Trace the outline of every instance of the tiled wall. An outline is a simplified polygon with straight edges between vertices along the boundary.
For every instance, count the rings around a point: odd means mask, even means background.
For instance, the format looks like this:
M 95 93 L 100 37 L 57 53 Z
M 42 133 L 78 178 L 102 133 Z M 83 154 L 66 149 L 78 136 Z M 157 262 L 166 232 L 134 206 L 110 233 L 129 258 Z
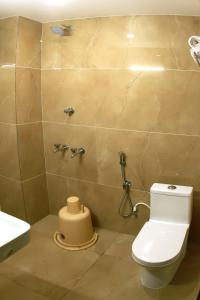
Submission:
M 200 69 L 193 61 L 189 53 L 187 42 L 188 36 L 200 33 L 200 17 L 154 16 L 139 16 L 137 17 L 113 17 L 63 21 L 61 23 L 74 25 L 72 36 L 62 37 L 52 34 L 50 27 L 61 22 L 43 24 L 42 53 L 40 53 L 41 24 L 21 17 L 16 17 L 0 20 L 0 200 L 3 210 L 34 223 L 48 213 L 43 146 L 44 133 L 46 167 L 50 212 L 56 214 L 61 206 L 65 205 L 65 198 L 73 194 L 78 195 L 92 210 L 95 223 L 104 227 L 124 232 L 136 234 L 150 214 L 147 209 L 141 207 L 138 216 L 124 219 L 117 214 L 122 193 L 118 151 L 125 151 L 127 155 L 127 178 L 132 181 L 132 197 L 134 202 L 143 201 L 149 204 L 149 188 L 153 182 L 162 182 L 195 186 L 192 231 L 191 238 L 199 240 L 198 225 L 200 214 L 200 156 L 200 132 L 199 117 L 200 113 L 199 90 Z M 87 152 L 80 161 L 77 157 L 71 160 L 70 153 L 53 153 L 53 143 L 66 143 L 72 146 L 83 146 Z M 136 71 L 137 66 L 150 67 L 163 67 L 158 71 Z M 68 106 L 75 107 L 75 114 L 70 117 L 64 114 L 63 109 Z M 42 75 L 40 68 L 40 57 L 42 57 Z M 41 84 L 42 83 L 42 110 L 41 110 Z M 43 133 L 42 130 L 42 111 L 43 110 Z
M 16 216 L 27 220 L 32 223 L 48 214 L 48 205 L 45 172 L 42 125 L 41 100 L 41 48 L 40 43 L 42 28 L 42 24 L 20 17 L 14 17 L 0 20 L 0 139 L 1 143 L 0 154 L 0 203 L 3 210 Z
M 194 186 L 195 192 L 192 231 L 193 238 L 198 240 L 198 220 L 200 216 L 200 124 L 199 120 L 200 112 L 200 69 L 193 61 L 189 53 L 187 42 L 189 36 L 200 34 L 200 17 L 160 16 L 139 16 L 135 17 L 112 17 L 65 21 L 43 24 L 42 51 L 42 96 L 46 165 L 50 212 L 56 214 L 59 208 L 64 205 L 66 196 L 76 194 L 92 209 L 96 223 L 107 228 L 136 234 L 148 217 L 149 211 L 141 207 L 138 216 L 124 219 L 118 215 L 118 208 L 122 194 L 120 169 L 118 151 L 124 150 L 127 155 L 127 178 L 132 181 L 132 195 L 134 203 L 140 201 L 149 202 L 149 189 L 152 183 L 159 182 Z M 87 150 L 81 161 L 77 157 L 71 160 L 70 153 L 53 153 L 53 143 L 66 143 L 72 146 L 82 146 Z M 50 26 L 60 24 L 73 24 L 74 29 L 72 36 L 62 37 L 52 34 Z M 162 67 L 164 71 L 133 71 L 137 66 L 150 67 Z M 75 108 L 75 114 L 69 117 L 62 112 L 67 105 Z

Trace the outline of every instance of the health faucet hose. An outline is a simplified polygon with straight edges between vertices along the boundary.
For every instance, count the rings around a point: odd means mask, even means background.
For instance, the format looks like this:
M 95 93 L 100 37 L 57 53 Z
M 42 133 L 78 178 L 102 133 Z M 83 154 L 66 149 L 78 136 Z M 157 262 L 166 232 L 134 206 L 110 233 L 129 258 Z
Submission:
M 125 218 L 131 216 L 133 213 L 133 205 L 130 194 L 131 184 L 131 182 L 126 179 L 126 174 L 125 170 L 126 164 L 126 155 L 123 151 L 119 152 L 119 156 L 121 168 L 122 180 L 123 180 L 122 185 L 124 192 L 121 199 L 119 209 L 119 215 Z M 124 212 L 127 204 L 128 203 L 129 208 L 127 212 Z

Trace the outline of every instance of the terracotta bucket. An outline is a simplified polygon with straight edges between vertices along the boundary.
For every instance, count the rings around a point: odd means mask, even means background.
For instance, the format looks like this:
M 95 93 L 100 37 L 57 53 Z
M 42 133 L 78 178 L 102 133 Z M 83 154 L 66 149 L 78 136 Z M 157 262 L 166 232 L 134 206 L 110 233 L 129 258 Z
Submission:
M 54 233 L 54 240 L 57 245 L 65 249 L 72 250 L 79 250 L 88 248 L 94 244 L 97 240 L 97 234 L 94 230 L 92 224 L 90 210 L 85 206 L 81 204 L 78 197 L 71 197 L 67 199 L 67 205 L 60 210 L 58 215 L 59 217 L 59 232 Z

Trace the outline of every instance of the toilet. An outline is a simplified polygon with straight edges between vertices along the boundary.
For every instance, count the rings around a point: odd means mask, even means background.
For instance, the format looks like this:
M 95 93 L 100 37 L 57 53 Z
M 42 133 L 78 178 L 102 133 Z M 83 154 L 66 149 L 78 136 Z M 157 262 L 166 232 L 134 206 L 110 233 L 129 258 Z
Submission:
M 150 217 L 149 221 L 145 223 L 143 227 L 135 239 L 132 245 L 132 257 L 141 267 L 141 281 L 142 285 L 148 288 L 157 289 L 167 286 L 172 280 L 181 262 L 185 255 L 192 212 L 192 187 L 154 183 L 150 190 L 150 200 L 151 204 Z

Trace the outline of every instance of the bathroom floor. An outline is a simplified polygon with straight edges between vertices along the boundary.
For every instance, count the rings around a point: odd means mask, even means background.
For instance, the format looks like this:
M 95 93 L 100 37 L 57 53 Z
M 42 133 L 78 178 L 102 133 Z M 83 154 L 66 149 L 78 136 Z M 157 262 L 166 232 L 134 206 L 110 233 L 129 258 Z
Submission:
M 150 299 L 175 300 L 196 300 L 198 294 L 200 283 L 200 246 L 189 244 L 187 256 L 182 263 L 172 284 L 161 290 L 150 290 L 145 288 L 140 285 L 138 267 L 131 258 L 131 245 L 133 240 L 133 236 L 98 228 L 99 236 L 98 242 L 92 247 L 87 250 L 77 251 L 68 251 L 58 248 L 53 241 L 52 236 L 57 227 L 57 217 L 51 215 L 32 226 L 31 241 L 27 246 L 0 264 L 0 300 L 26 299 L 33 300 L 56 300 L 60 299 L 65 300 L 95 300 L 102 299 L 117 300 L 125 298 L 127 300 L 131 299 L 142 300 Z

